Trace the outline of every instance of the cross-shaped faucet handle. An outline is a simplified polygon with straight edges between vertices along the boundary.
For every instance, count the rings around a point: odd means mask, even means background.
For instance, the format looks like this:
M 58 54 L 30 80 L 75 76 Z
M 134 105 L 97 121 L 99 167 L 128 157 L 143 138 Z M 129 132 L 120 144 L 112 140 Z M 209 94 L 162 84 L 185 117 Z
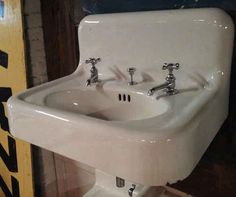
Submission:
M 169 70 L 169 71 L 171 74 L 173 70 L 178 70 L 180 67 L 179 63 L 164 63 L 163 67 L 161 68 L 164 70 Z
M 94 66 L 99 62 L 101 61 L 101 58 L 90 58 L 84 61 L 86 62 L 84 63 L 88 64 L 92 64 L 92 66 Z

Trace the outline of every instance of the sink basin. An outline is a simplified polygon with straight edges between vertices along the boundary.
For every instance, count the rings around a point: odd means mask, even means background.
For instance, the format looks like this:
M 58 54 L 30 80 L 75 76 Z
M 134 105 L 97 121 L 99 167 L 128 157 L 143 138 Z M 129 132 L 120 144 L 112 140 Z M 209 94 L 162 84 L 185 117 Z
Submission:
M 58 92 L 53 93 L 46 96 L 44 101 L 46 106 L 58 109 L 81 114 L 92 117 L 109 121 L 121 121 L 138 120 L 145 119 L 157 116 L 166 112 L 169 106 L 162 100 L 156 101 L 155 97 L 148 97 L 146 94 L 129 92 L 128 93 L 123 91 L 123 94 L 116 91 L 110 91 L 106 92 L 102 91 L 83 90 L 75 89 L 74 90 L 70 90 Z
M 228 115 L 228 107 L 230 72 L 234 34 L 234 26 L 230 17 L 223 10 L 207 8 L 209 9 L 191 9 L 98 15 L 87 16 L 81 23 L 79 28 L 80 62 L 76 71 L 70 75 L 28 90 L 12 97 L 8 100 L 9 122 L 12 135 L 36 145 L 89 165 L 106 173 L 126 179 L 133 182 L 149 186 L 156 185 L 164 185 L 168 182 L 172 183 L 185 178 L 192 172 Z M 167 74 L 161 67 L 166 62 L 180 63 L 180 69 L 174 73 L 176 77 L 176 87 L 179 91 L 177 95 L 166 96 L 163 91 L 155 92 L 154 96 L 146 96 L 149 89 L 164 82 Z M 100 62 L 96 65 L 99 73 L 99 83 L 86 87 L 86 81 L 90 75 L 90 67 L 83 62 L 91 57 L 101 58 Z M 137 70 L 133 76 L 138 85 L 128 86 L 129 76 L 126 69 L 134 64 Z

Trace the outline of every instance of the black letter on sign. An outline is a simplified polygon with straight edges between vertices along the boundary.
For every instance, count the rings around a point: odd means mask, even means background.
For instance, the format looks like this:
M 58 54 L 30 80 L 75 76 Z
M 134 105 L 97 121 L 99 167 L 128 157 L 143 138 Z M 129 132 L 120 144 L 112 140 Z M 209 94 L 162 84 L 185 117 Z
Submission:
M 12 194 L 10 191 L 3 179 L 1 175 L 0 176 L 0 188 L 2 188 L 2 190 L 6 197 L 17 197 L 21 196 L 19 194 L 19 184 L 17 180 L 17 179 L 12 176 L 11 176 L 12 192 Z
M 8 98 L 12 96 L 12 93 L 11 88 L 0 88 L 0 124 L 2 129 L 9 132 L 9 126 L 7 117 L 5 116 L 4 105 L 3 106 L 2 102 L 6 102 L 8 99 Z
M 14 139 L 10 136 L 8 136 L 8 146 L 9 154 L 7 153 L 1 144 L 0 145 L 0 156 L 5 164 L 9 171 L 13 172 L 17 172 L 18 170 L 17 162 L 16 147 L 16 143 Z
M 8 68 L 8 54 L 7 53 L 0 50 L 0 66 L 5 67 L 3 68 Z

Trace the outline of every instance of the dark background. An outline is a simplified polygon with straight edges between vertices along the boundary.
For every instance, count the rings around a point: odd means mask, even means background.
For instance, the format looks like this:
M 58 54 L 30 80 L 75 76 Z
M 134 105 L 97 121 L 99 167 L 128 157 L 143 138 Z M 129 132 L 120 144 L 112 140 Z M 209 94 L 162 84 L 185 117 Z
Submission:
M 154 1 L 148 0 L 82 0 L 80 3 L 79 0 L 69 0 L 65 1 L 57 0 L 41 0 L 42 6 L 42 13 L 44 32 L 46 56 L 47 60 L 47 65 L 49 80 L 51 80 L 70 74 L 76 69 L 79 58 L 79 53 L 77 41 L 77 27 L 81 18 L 89 14 L 123 12 L 155 10 L 188 8 L 211 7 L 221 8 L 230 14 L 236 22 L 236 0 L 228 0 L 224 1 L 220 0 L 158 0 Z M 177 183 L 171 186 L 198 197 L 236 197 L 236 107 L 236 87 L 236 54 L 234 49 L 234 54 L 231 75 L 230 107 L 229 116 L 201 160 L 198 165 L 189 177 L 184 180 Z
M 234 10 L 236 7 L 236 1 L 234 0 L 224 0 L 226 1 L 220 0 L 81 0 L 84 11 L 90 14 L 104 13 L 125 12 L 139 11 L 156 10 L 170 9 L 189 8 L 212 7 L 223 8 L 221 9 L 228 10 Z

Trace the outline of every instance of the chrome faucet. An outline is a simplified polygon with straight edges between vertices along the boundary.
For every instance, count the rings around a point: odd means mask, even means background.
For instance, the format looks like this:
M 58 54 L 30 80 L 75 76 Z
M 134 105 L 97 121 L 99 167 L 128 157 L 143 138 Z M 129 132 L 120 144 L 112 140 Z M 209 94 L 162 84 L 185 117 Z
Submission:
M 165 63 L 162 68 L 162 70 L 168 70 L 169 72 L 166 78 L 166 82 L 162 84 L 152 88 L 148 90 L 148 95 L 151 96 L 155 93 L 154 92 L 161 90 L 163 90 L 165 91 L 167 95 L 173 95 L 179 92 L 175 88 L 175 81 L 176 79 L 173 73 L 173 69 L 178 70 L 180 66 L 179 67 L 179 63 Z
M 101 59 L 99 58 L 90 58 L 84 62 L 87 64 L 91 64 L 92 66 L 90 70 L 90 77 L 86 82 L 86 86 L 90 86 L 91 84 L 96 83 L 99 81 L 98 76 L 98 71 L 96 67 L 95 66 L 97 63 L 101 61 Z

